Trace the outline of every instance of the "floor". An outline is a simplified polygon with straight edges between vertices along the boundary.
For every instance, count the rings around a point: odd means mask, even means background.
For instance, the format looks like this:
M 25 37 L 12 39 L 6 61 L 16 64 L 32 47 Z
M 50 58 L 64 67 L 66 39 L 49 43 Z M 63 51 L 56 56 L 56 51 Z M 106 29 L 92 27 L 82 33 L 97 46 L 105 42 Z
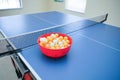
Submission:
M 10 56 L 6 56 L 4 57 L 0 57 L 0 80 L 20 80 L 18 79 L 13 66 L 10 59 Z M 2 37 L 0 33 L 0 35 L 0 40 Z

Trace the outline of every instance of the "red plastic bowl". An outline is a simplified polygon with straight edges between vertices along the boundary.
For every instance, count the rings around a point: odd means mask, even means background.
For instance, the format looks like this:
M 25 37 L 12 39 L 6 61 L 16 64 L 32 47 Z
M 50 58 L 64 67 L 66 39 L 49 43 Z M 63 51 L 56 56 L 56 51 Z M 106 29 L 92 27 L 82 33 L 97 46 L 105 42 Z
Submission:
M 46 48 L 44 47 L 39 44 L 40 42 L 40 38 L 42 37 L 46 37 L 51 35 L 52 34 L 54 33 L 46 33 L 48 34 L 44 34 L 39 37 L 37 41 L 38 41 L 38 44 L 40 49 L 43 54 L 49 57 L 54 58 L 59 58 L 64 56 L 69 52 L 72 42 L 72 38 L 69 36 L 65 34 L 60 33 L 56 33 L 59 34 L 59 36 L 67 36 L 70 42 L 70 46 L 67 47 L 62 49 L 52 49 Z

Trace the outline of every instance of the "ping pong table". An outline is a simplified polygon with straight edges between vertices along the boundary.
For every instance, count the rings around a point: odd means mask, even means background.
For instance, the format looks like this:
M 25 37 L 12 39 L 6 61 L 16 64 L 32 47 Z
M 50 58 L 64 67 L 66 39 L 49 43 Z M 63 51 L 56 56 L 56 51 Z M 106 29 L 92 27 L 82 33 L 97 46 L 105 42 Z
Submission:
M 64 28 L 60 29 L 59 28 L 54 30 L 56 32 L 60 32 L 65 33 L 72 37 L 73 41 L 73 43 L 69 52 L 65 57 L 58 59 L 52 59 L 47 57 L 43 55 L 39 49 L 39 47 L 37 44 L 23 49 L 20 53 L 17 53 L 18 56 L 27 69 L 30 71 L 35 80 L 120 80 L 120 32 L 120 28 L 106 24 L 102 23 L 99 23 L 95 25 L 92 25 L 86 28 L 80 29 L 77 27 L 81 27 L 92 23 L 93 21 L 88 20 L 75 16 L 55 11 L 50 11 L 52 12 L 47 12 L 31 14 L 19 15 L 14 16 L 2 17 L 0 19 L 0 26 L 1 32 L 5 35 L 3 36 L 10 37 L 15 36 L 20 34 L 29 33 L 29 32 L 38 30 L 55 26 L 64 26 Z

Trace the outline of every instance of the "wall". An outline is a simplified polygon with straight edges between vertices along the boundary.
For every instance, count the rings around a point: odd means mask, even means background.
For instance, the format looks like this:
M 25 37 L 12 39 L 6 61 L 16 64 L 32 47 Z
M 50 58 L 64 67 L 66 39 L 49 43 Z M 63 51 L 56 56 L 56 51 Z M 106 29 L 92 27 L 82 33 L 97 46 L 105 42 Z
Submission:
M 108 24 L 114 25 L 115 26 L 119 26 L 120 28 L 120 8 L 119 10 L 120 4 L 119 5 L 120 1 L 120 0 L 87 0 L 87 3 L 86 10 L 85 14 L 81 13 L 74 12 L 66 10 L 65 11 L 65 7 L 63 6 L 65 6 L 65 2 L 54 2 L 54 0 L 50 0 L 49 2 L 50 6 L 49 9 L 51 10 L 55 10 L 60 11 L 66 13 L 73 14 L 74 15 L 83 17 L 88 18 L 100 15 L 106 13 L 108 13 L 109 14 L 108 19 L 106 22 Z
M 48 5 L 49 7 L 48 2 L 49 4 L 48 0 L 22 0 L 23 8 L 19 9 L 9 10 L 0 10 L 0 16 L 8 16 L 12 15 L 23 14 L 32 13 L 39 12 L 48 11 Z

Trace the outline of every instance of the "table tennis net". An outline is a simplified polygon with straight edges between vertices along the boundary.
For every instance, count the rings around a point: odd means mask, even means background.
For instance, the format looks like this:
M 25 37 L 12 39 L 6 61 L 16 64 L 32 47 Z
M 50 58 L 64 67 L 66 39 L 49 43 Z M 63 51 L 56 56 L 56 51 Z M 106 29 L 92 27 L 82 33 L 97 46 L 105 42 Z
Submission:
M 5 37 L 1 39 L 0 40 L 0 57 L 7 55 L 8 55 L 19 52 L 23 49 L 37 44 L 37 40 L 40 35 L 47 33 L 53 32 L 57 32 L 67 34 L 69 34 L 76 31 L 89 27 L 91 27 L 100 23 L 106 21 L 108 14 L 105 14 L 103 15 L 91 18 L 78 21 L 67 24 L 59 25 L 47 28 L 34 31 L 33 31 L 26 33 L 20 34 L 16 36 L 10 37 Z

